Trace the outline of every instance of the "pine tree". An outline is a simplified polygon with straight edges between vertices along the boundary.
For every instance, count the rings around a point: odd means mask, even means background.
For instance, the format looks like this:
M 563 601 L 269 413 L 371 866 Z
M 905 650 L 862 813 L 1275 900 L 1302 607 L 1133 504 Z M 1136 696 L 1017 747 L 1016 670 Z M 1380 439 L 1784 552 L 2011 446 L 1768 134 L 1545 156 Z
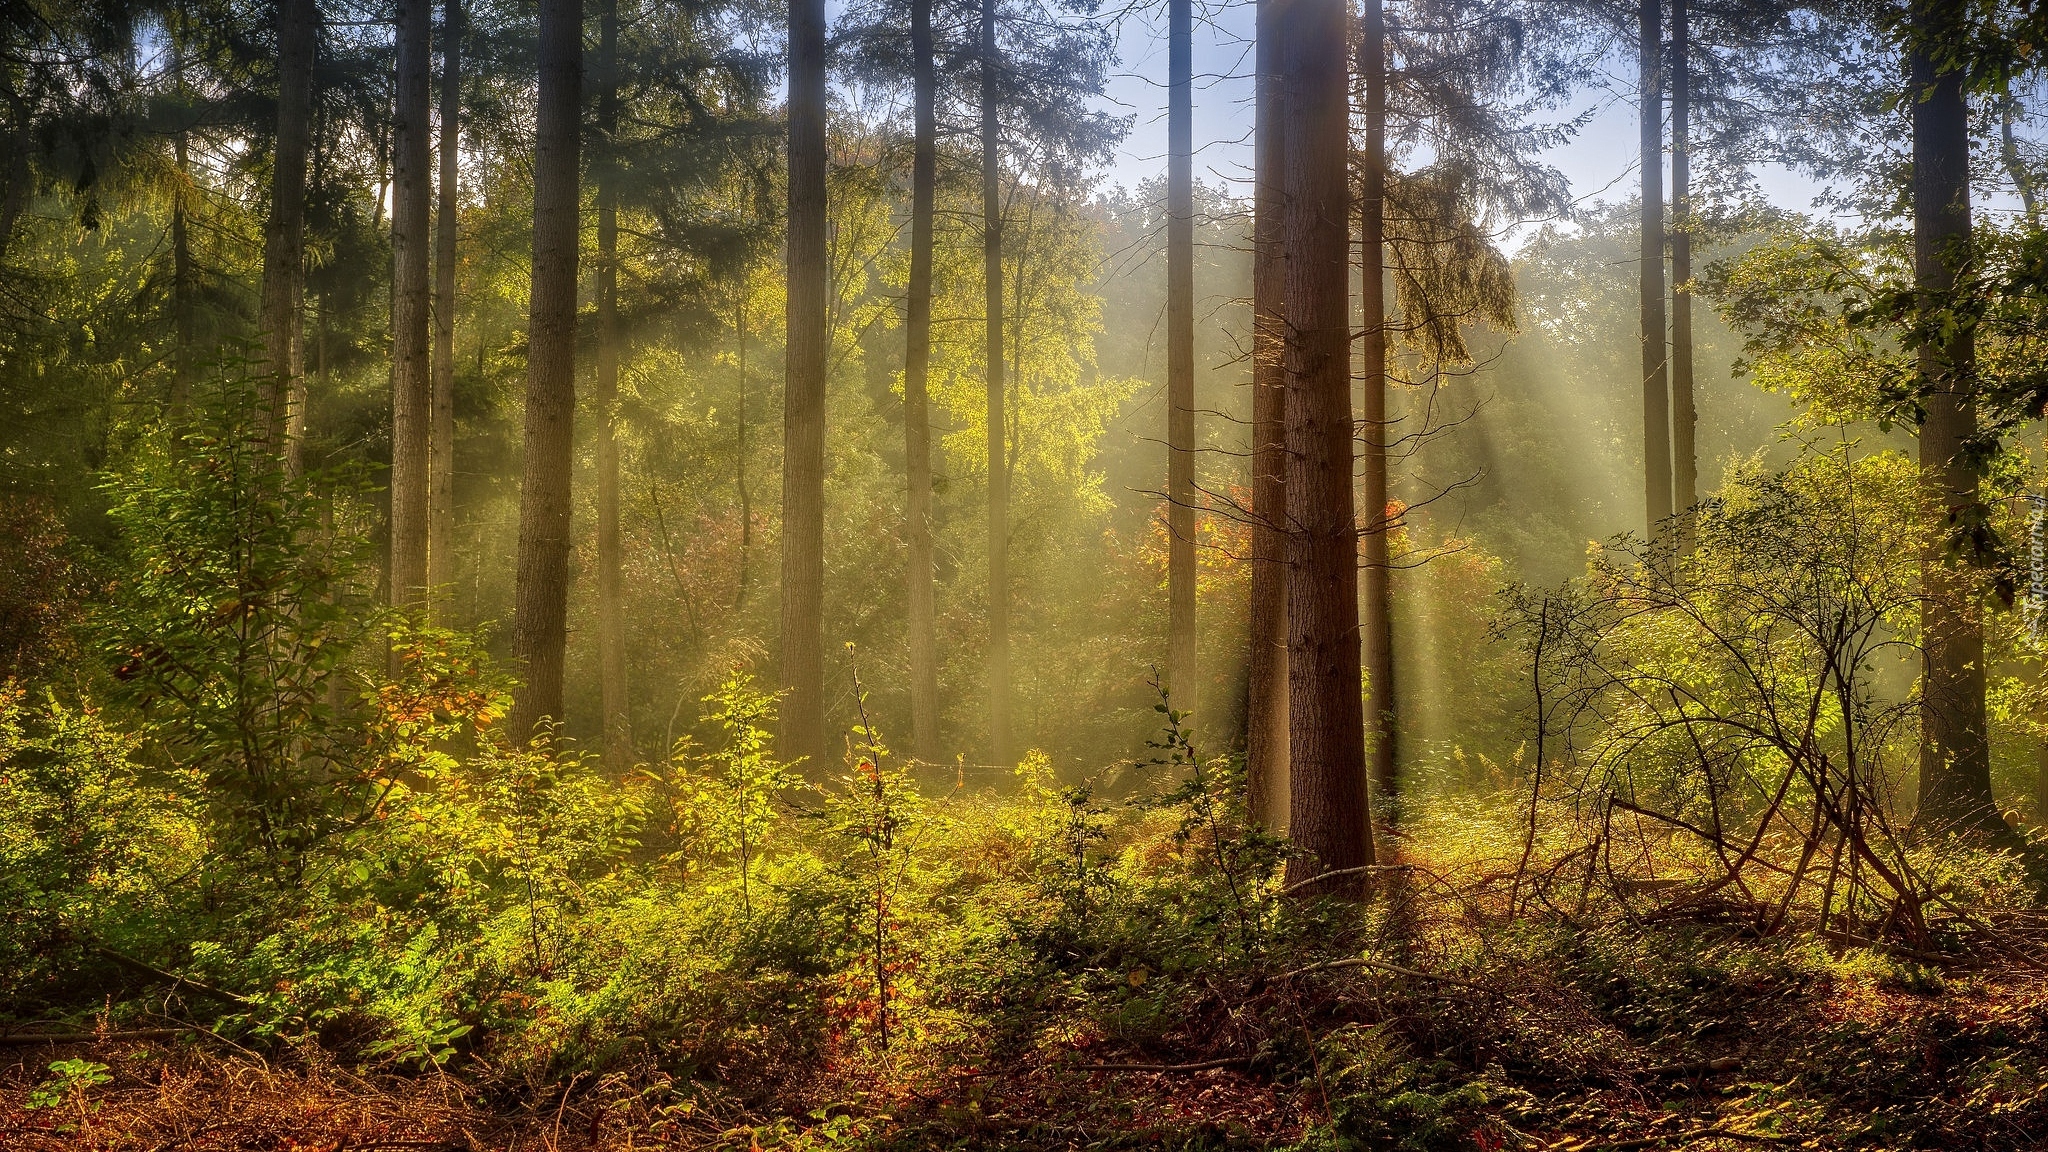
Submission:
M 537 128 L 533 165 L 534 223 L 523 473 L 512 648 L 525 680 L 507 723 L 516 739 L 526 740 L 543 721 L 559 721 L 562 715 L 571 519 L 571 493 L 580 189 L 581 111 L 583 10 L 581 0 L 542 0 L 540 5 Z

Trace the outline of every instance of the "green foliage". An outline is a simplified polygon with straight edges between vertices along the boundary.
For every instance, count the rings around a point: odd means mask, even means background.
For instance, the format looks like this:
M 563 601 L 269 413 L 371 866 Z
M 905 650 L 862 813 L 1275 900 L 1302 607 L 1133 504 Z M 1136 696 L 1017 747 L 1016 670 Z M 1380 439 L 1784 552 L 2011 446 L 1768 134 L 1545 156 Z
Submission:
M 53 1062 L 47 1067 L 55 1076 L 36 1085 L 27 1098 L 24 1107 L 30 1110 L 59 1107 L 93 1087 L 111 1082 L 108 1066 L 81 1058 L 71 1058 Z
M 148 443 L 109 484 L 112 520 L 122 530 L 131 560 L 126 577 L 116 583 L 94 621 L 103 647 L 124 657 L 114 672 L 116 697 L 143 717 L 147 754 L 166 768 L 199 772 L 223 853 L 252 853 L 288 883 L 302 874 L 307 853 L 340 826 L 359 817 L 376 785 L 335 705 L 348 689 L 347 660 L 381 622 L 369 603 L 360 566 L 361 539 L 326 522 L 330 507 L 305 481 L 289 476 L 259 432 L 266 418 L 249 364 L 231 360 L 204 392 L 202 416 L 190 432 Z
M 146 951 L 174 933 L 172 921 L 187 899 L 166 881 L 196 866 L 203 846 L 194 779 L 144 772 L 133 757 L 138 743 L 96 708 L 67 706 L 47 689 L 33 702 L 24 687 L 0 685 L 0 974 L 0 1011 L 22 1010 L 44 997 L 62 997 L 79 985 L 83 942 L 96 940 Z
M 694 858 L 706 860 L 729 859 L 737 870 L 743 907 L 750 916 L 753 909 L 752 886 L 757 865 L 778 822 L 777 803 L 798 781 L 790 766 L 772 757 L 772 725 L 777 695 L 759 689 L 748 674 L 735 668 L 703 702 L 712 706 L 703 719 L 724 732 L 723 747 L 693 759 L 703 774 L 682 778 L 676 791 L 676 809 L 686 845 Z

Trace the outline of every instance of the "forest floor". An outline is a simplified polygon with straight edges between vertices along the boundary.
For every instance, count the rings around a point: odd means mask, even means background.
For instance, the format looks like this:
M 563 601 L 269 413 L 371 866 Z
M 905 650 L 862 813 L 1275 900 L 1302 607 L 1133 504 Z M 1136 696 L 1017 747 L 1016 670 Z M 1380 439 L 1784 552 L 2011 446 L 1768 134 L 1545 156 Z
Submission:
M 1692 927 L 1553 932 L 1444 972 L 1379 962 L 1246 978 L 1186 976 L 1172 1020 L 1134 1045 L 1085 1013 L 1062 1021 L 1064 1045 L 880 1071 L 783 1069 L 781 1099 L 684 1091 L 654 1064 L 520 1088 L 482 1084 L 474 1074 L 374 1075 L 347 1068 L 314 1041 L 253 1053 L 202 1037 L 109 1038 L 0 1047 L 0 1147 L 8 1152 L 445 1149 L 565 1151 L 645 1148 L 1310 1148 L 1622 1150 L 1631 1148 L 2018 1149 L 2048 1147 L 2048 978 L 2014 962 L 1948 966 L 1786 937 L 1759 942 Z

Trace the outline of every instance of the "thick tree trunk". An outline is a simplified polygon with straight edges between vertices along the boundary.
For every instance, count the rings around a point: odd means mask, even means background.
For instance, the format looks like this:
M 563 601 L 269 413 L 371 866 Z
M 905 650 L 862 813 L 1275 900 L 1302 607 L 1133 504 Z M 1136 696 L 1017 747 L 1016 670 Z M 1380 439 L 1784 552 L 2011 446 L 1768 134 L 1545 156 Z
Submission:
M 1639 11 L 1639 101 L 1641 200 L 1640 316 L 1644 441 L 1645 513 L 1648 538 L 1660 537 L 1672 512 L 1672 473 L 1664 267 L 1665 233 L 1662 180 L 1663 157 L 1662 0 L 1641 0 Z
M 1288 882 L 1372 863 L 1373 849 L 1365 768 L 1358 611 L 1357 534 L 1354 513 L 1348 269 L 1348 110 L 1346 6 L 1338 0 L 1287 0 L 1279 21 L 1280 63 L 1286 124 L 1284 186 L 1286 498 L 1289 524 L 1287 581 L 1290 726 L 1290 837 L 1300 853 L 1288 862 Z M 1356 892 L 1367 886 L 1355 875 L 1336 887 Z
M 1961 328 L 1945 343 L 1930 341 L 1919 350 L 1919 372 L 1932 387 L 1920 433 L 1920 476 L 1924 498 L 1934 516 L 1921 562 L 1923 587 L 1920 782 L 1914 827 L 1928 832 L 1957 831 L 2006 838 L 2010 833 L 1999 816 L 1990 787 L 1983 627 L 1971 575 L 1946 555 L 1947 519 L 1978 502 L 1978 476 L 1959 456 L 1963 441 L 1975 431 L 1975 406 L 1968 387 L 1976 353 L 1970 329 Z M 1911 82 L 1915 279 L 1926 309 L 1944 308 L 1972 236 L 1967 105 L 1960 72 L 1941 71 L 1924 46 L 1959 34 L 1959 5 L 1938 0 L 1916 0 L 1912 9 Z
M 782 744 L 785 759 L 808 758 L 814 769 L 822 769 L 827 753 L 823 707 L 823 644 L 822 631 L 827 329 L 827 190 L 825 13 L 823 0 L 789 0 L 788 25 L 790 62 L 788 113 L 788 268 L 781 593 Z
M 438 215 L 435 258 L 434 353 L 430 423 L 428 583 L 444 599 L 455 577 L 453 490 L 454 462 L 454 345 L 456 249 L 458 230 L 460 119 L 460 42 L 463 15 L 460 0 L 443 0 L 444 25 L 443 70 L 440 106 Z
M 1387 394 L 1388 332 L 1385 317 L 1386 48 L 1383 0 L 1365 0 L 1360 66 L 1365 80 L 1365 138 L 1360 209 L 1363 384 L 1363 571 L 1363 670 L 1369 695 L 1366 719 L 1368 775 L 1376 812 L 1383 822 L 1393 818 L 1392 800 L 1397 794 L 1397 746 L 1390 545 Z
M 1191 0 L 1169 0 L 1169 142 L 1167 248 L 1168 279 L 1168 420 L 1169 636 L 1168 686 L 1174 708 L 1192 712 L 1198 707 L 1197 670 L 1197 570 L 1194 503 L 1194 300 L 1193 249 Z
M 580 187 L 580 132 L 583 10 L 581 0 L 541 0 L 539 11 L 539 77 L 534 178 L 534 239 L 530 305 L 525 440 L 512 648 L 524 680 L 507 725 L 515 740 L 526 741 L 542 721 L 560 721 L 562 710 L 570 534 Z
M 1270 830 L 1285 831 L 1288 812 L 1288 689 L 1285 557 L 1286 537 L 1283 359 L 1285 340 L 1282 310 L 1286 264 L 1280 248 L 1284 196 L 1282 91 L 1278 79 L 1277 17 L 1286 0 L 1258 0 L 1255 54 L 1255 109 L 1252 378 L 1253 400 L 1251 579 L 1246 732 L 1250 811 Z
M 627 682 L 620 526 L 620 467 L 616 428 L 619 340 L 617 310 L 617 172 L 615 139 L 618 119 L 617 72 L 617 0 L 605 0 L 600 33 L 601 84 L 597 124 L 604 153 L 598 166 L 597 340 L 595 374 L 595 399 L 599 417 L 597 567 L 601 707 L 604 721 L 603 759 L 608 767 L 618 771 L 631 765 L 633 755 Z
M 410 608 L 423 605 L 427 584 L 430 444 L 432 390 L 429 333 L 430 318 L 431 90 L 431 0 L 397 0 L 397 72 L 394 130 L 391 325 L 392 432 L 389 587 L 392 606 Z
M 1671 93 L 1671 139 L 1672 229 L 1670 249 L 1672 287 L 1670 327 L 1671 351 L 1672 436 L 1674 467 L 1674 502 L 1676 511 L 1687 518 L 1699 498 L 1696 435 L 1697 418 L 1693 382 L 1694 359 L 1692 317 L 1690 231 L 1692 222 L 1689 180 L 1690 145 L 1689 140 L 1690 85 L 1688 0 L 1672 0 Z M 1690 549 L 1691 533 L 1681 529 L 1681 546 Z
M 1009 469 L 1006 448 L 1002 208 L 1000 189 L 1000 130 L 997 107 L 996 0 L 981 0 L 981 74 L 980 78 L 985 319 L 988 534 L 989 585 L 987 674 L 989 698 L 991 764 L 1009 764 L 1009 715 L 1010 677 L 1008 642 L 1009 583 L 1007 566 Z
M 908 287 L 904 387 L 907 489 L 906 514 L 908 628 L 913 753 L 917 759 L 931 763 L 938 759 L 938 669 L 932 516 L 933 505 L 928 377 L 930 346 L 936 169 L 936 75 L 932 23 L 933 0 L 911 0 L 915 132 L 912 172 L 911 257 Z
M 283 456 L 288 473 L 301 472 L 304 395 L 302 309 L 304 286 L 304 229 L 307 159 L 311 134 L 312 76 L 320 22 L 317 0 L 278 0 L 278 119 L 270 210 L 266 222 L 258 323 L 264 337 L 267 443 Z

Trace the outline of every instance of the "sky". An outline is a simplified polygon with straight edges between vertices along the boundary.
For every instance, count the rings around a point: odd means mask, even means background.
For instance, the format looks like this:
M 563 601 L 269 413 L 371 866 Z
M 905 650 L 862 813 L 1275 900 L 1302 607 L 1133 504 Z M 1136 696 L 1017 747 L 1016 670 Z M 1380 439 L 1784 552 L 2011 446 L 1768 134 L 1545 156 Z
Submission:
M 1230 184 L 1234 192 L 1248 195 L 1252 153 L 1252 38 L 1255 7 L 1249 0 L 1196 0 L 1193 52 L 1196 176 L 1208 184 Z M 1107 107 L 1133 117 L 1131 130 L 1106 175 L 1105 185 L 1134 187 L 1164 171 L 1166 143 L 1166 52 L 1163 4 L 1132 12 L 1119 26 L 1120 66 L 1107 88 Z M 1597 114 L 1572 141 L 1543 155 L 1569 178 L 1575 200 L 1631 200 L 1635 193 L 1638 138 L 1633 94 L 1587 93 L 1571 111 L 1594 108 Z M 1821 188 L 1808 179 L 1778 167 L 1755 173 L 1760 187 L 1773 203 L 1786 208 L 1806 210 Z M 1511 251 L 1534 225 L 1514 231 L 1505 239 Z

